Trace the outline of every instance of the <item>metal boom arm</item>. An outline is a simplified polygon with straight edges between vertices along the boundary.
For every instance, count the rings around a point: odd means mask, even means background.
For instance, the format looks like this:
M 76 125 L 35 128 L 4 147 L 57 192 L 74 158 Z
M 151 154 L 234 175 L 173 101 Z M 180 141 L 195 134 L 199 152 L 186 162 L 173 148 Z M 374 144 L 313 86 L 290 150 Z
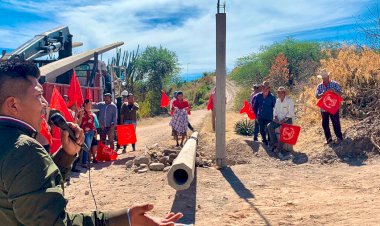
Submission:
M 72 48 L 78 46 L 82 45 L 82 43 L 72 43 L 72 37 L 67 26 L 63 26 L 45 32 L 36 36 L 19 47 L 10 53 L 3 56 L 1 60 L 10 60 L 14 58 L 18 58 L 24 60 L 33 60 L 39 57 L 57 52 L 59 52 L 59 59 L 61 59 L 72 55 Z

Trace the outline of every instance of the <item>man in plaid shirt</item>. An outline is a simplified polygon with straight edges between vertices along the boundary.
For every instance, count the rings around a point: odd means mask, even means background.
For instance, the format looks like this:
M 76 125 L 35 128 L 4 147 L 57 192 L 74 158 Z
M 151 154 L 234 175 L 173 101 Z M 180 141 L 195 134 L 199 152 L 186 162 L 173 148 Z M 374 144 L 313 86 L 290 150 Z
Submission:
M 338 111 L 334 115 L 322 109 L 321 108 L 322 121 L 322 125 L 326 139 L 326 143 L 324 144 L 329 144 L 333 142 L 332 138 L 329 125 L 329 119 L 330 117 L 333 125 L 333 127 L 334 131 L 337 138 L 337 142 L 340 143 L 343 139 L 343 135 L 342 135 L 340 122 L 339 111 Z M 330 73 L 323 69 L 317 77 L 322 79 L 324 81 L 318 85 L 316 92 L 316 98 L 320 99 L 327 91 L 331 91 L 335 93 L 340 96 L 342 95 L 342 90 L 340 84 L 333 80 L 330 80 L 329 75 Z

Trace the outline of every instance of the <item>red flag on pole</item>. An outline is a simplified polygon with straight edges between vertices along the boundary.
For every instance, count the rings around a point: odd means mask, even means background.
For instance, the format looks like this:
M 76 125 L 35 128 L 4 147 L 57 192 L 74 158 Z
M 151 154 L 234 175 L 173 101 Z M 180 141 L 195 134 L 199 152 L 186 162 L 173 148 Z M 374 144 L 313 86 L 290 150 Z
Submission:
M 293 125 L 287 124 L 282 124 L 280 128 L 280 142 L 286 143 L 291 145 L 295 145 L 299 136 L 299 135 L 301 128 L 301 127 Z
M 332 114 L 334 114 L 338 112 L 340 107 L 340 104 L 343 100 L 343 98 L 331 91 L 327 91 L 320 99 L 317 103 L 317 106 L 326 111 Z
M 162 92 L 161 103 L 160 107 L 165 108 L 168 106 L 169 106 L 170 100 L 169 98 L 163 90 L 160 92 Z
M 245 100 L 244 102 L 244 106 L 243 107 L 240 111 L 240 114 L 242 114 L 246 113 L 248 115 L 249 119 L 254 120 L 256 118 L 254 113 L 249 103 L 247 103 L 249 102 Z
M 50 149 L 50 153 L 53 154 L 58 151 L 58 150 L 61 146 L 62 145 L 61 142 L 61 132 L 59 127 L 53 126 L 52 135 L 52 143 Z
M 55 86 L 54 85 L 50 103 L 50 108 L 53 109 L 60 111 L 61 113 L 67 121 L 72 122 L 74 121 L 72 116 L 69 111 L 65 102 L 63 98 Z
M 76 76 L 75 70 L 73 70 L 73 72 L 72 77 L 70 82 L 70 86 L 68 90 L 69 106 L 71 106 L 75 103 L 79 109 L 81 107 L 84 101 L 80 85 L 78 80 Z
M 44 117 L 42 117 L 43 120 L 41 122 L 41 127 L 40 134 L 48 141 L 49 145 L 52 145 L 52 136 L 49 130 L 48 124 L 47 123 Z
M 86 93 L 86 99 L 90 100 L 92 102 L 93 101 L 91 89 L 88 87 L 87 86 Z
M 72 122 L 74 121 L 72 116 L 64 100 L 56 87 L 54 85 L 50 103 L 50 108 L 53 109 L 60 111 L 60 112 L 64 117 L 67 121 Z M 52 138 L 52 142 L 50 150 L 51 154 L 53 154 L 58 151 L 61 145 L 61 133 L 59 128 L 55 126 L 53 128 Z
M 213 102 L 214 94 L 211 94 L 208 101 L 207 110 L 212 110 L 213 108 L 213 104 L 214 100 Z
M 117 132 L 118 144 L 120 145 L 135 144 L 137 141 L 134 125 L 133 124 L 130 124 L 126 125 L 118 125 L 117 128 Z

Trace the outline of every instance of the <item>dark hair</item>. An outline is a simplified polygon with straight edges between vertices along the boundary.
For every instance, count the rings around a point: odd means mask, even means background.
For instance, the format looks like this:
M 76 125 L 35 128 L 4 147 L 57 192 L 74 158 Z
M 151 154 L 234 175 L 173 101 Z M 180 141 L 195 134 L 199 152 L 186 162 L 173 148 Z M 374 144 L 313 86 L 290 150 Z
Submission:
M 0 61 L 0 78 L 4 78 L 2 77 L 7 76 L 17 79 L 18 78 L 23 79 L 27 79 L 28 75 L 37 78 L 41 77 L 40 76 L 40 72 L 38 67 L 33 63 L 29 61 L 22 61 L 15 59 L 16 60 L 12 60 Z
M 0 105 L 2 105 L 6 99 L 10 96 L 14 96 L 21 97 L 26 93 L 25 91 L 32 83 L 28 78 L 29 76 L 33 77 L 37 79 L 40 77 L 40 72 L 38 67 L 34 63 L 27 61 L 21 61 L 17 59 L 13 59 L 15 60 L 0 61 Z
M 183 95 L 183 92 L 182 91 L 178 91 L 177 93 L 177 97 L 179 95 Z
M 85 99 L 82 105 L 84 108 L 84 104 L 85 105 L 91 102 L 90 101 L 89 99 Z

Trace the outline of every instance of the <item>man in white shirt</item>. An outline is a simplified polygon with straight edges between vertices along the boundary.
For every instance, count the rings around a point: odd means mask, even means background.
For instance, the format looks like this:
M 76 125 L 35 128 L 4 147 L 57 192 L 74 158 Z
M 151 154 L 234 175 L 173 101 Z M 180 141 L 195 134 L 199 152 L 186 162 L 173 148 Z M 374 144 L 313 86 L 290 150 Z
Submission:
M 277 139 L 276 132 L 275 134 L 275 129 L 281 126 L 281 124 L 285 123 L 286 124 L 292 124 L 293 120 L 295 116 L 294 109 L 294 104 L 292 100 L 286 95 L 286 91 L 285 87 L 279 87 L 277 91 L 278 91 L 278 98 L 275 105 L 274 112 L 274 118 L 272 122 L 268 124 L 268 131 L 270 139 L 270 143 L 273 151 L 274 150 L 280 154 L 281 154 L 281 144 Z

